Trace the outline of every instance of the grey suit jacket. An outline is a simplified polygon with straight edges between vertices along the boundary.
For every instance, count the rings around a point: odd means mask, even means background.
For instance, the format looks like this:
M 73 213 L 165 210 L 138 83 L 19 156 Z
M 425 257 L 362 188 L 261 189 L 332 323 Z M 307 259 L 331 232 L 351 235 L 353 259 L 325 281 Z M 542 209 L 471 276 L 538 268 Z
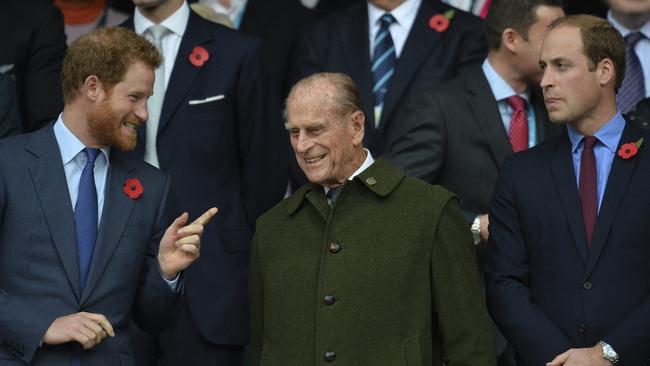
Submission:
M 496 101 L 481 67 L 477 66 L 468 70 L 457 78 L 434 91 L 410 95 L 397 118 L 400 122 L 387 135 L 386 157 L 398 165 L 415 172 L 429 182 L 442 185 L 459 196 L 461 208 L 469 222 L 477 215 L 487 213 L 489 200 L 498 177 L 500 167 L 505 157 L 513 153 Z M 549 121 L 539 90 L 532 90 L 531 99 L 535 112 L 538 143 L 557 134 L 561 128 Z
M 127 323 L 132 311 L 140 325 L 151 332 L 162 332 L 172 314 L 179 296 L 171 291 L 160 275 L 155 259 L 160 238 L 171 220 L 167 211 L 169 180 L 167 176 L 145 163 L 125 159 L 119 151 L 112 150 L 105 192 L 105 202 L 92 262 L 85 289 L 80 293 L 74 218 L 60 152 L 51 125 L 34 133 L 6 139 L 0 142 L 0 365 L 68 365 L 72 351 L 82 352 L 81 361 L 83 365 L 134 365 Z M 117 336 L 104 340 L 92 350 L 83 352 L 77 342 L 55 346 L 39 345 L 44 334 L 55 318 L 80 311 L 104 314 L 113 326 Z M 138 199 L 131 199 L 123 191 L 124 182 L 131 177 L 139 179 L 145 191 Z

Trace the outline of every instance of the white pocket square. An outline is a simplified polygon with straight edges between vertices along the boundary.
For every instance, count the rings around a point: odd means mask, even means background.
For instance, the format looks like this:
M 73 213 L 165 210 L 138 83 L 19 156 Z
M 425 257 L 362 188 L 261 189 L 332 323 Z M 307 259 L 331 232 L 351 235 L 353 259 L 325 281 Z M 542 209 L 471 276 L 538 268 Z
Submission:
M 225 98 L 225 95 L 221 94 L 221 95 L 212 96 L 204 99 L 195 100 L 191 100 L 187 103 L 190 105 L 195 105 L 212 102 L 220 100 Z

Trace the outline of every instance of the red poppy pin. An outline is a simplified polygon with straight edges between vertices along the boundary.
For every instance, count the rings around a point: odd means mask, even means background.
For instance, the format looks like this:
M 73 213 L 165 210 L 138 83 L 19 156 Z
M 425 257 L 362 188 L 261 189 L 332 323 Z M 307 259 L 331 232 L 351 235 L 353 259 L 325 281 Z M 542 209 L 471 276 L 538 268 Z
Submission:
M 124 193 L 131 199 L 136 200 L 143 194 L 143 187 L 140 181 L 136 178 L 130 178 L 125 181 L 123 189 Z
M 443 14 L 436 14 L 431 17 L 428 24 L 430 28 L 440 33 L 441 33 L 447 30 L 450 24 L 451 19 L 455 16 L 455 12 L 452 8 Z
M 209 59 L 209 54 L 207 50 L 203 47 L 201 46 L 197 46 L 195 47 L 194 47 L 190 55 L 189 56 L 189 60 L 191 64 L 197 67 L 202 67 L 204 63 L 208 61 Z
M 618 156 L 619 156 L 624 159 L 628 159 L 636 155 L 643 142 L 643 137 L 635 142 L 626 143 L 622 145 L 618 151 Z

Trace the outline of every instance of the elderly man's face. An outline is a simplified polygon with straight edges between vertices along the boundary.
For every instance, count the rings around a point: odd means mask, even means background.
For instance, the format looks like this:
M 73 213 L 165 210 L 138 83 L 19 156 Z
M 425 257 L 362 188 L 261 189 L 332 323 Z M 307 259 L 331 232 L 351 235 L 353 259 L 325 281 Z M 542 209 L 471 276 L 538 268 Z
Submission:
M 291 96 L 287 104 L 287 128 L 290 134 L 291 143 L 298 163 L 310 182 L 316 183 L 330 188 L 343 184 L 348 177 L 352 175 L 357 167 L 356 163 L 359 159 L 359 147 L 363 138 L 363 113 L 359 111 L 342 116 L 333 111 L 327 99 L 322 96 L 308 95 L 299 92 Z
M 109 146 L 124 150 L 132 150 L 136 145 L 138 126 L 146 121 L 148 117 L 146 103 L 148 98 L 152 93 L 154 78 L 154 70 L 139 60 L 128 68 L 123 80 L 114 85 L 110 90 L 104 92 L 93 109 L 87 115 L 88 126 L 93 139 L 101 146 Z
M 543 90 L 546 105 L 551 121 L 558 123 L 578 123 L 582 121 L 592 119 L 602 100 L 603 90 L 600 79 L 601 70 L 600 65 L 596 65 L 594 69 L 590 71 L 590 63 L 583 51 L 582 37 L 578 28 L 569 26 L 561 26 L 550 31 L 544 39 L 540 59 L 540 64 L 544 74 L 540 85 Z

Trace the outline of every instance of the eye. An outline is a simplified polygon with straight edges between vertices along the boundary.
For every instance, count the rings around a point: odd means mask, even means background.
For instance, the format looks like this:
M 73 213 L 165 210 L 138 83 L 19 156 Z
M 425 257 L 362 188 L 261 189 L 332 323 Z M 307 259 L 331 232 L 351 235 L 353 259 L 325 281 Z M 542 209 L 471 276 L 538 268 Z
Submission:
M 295 128 L 291 128 L 293 129 L 289 129 L 289 133 L 291 137 L 298 137 L 298 136 L 300 132 L 300 130 Z
M 311 127 L 313 128 L 308 128 L 308 133 L 312 135 L 318 135 L 323 132 L 323 128 L 321 127 Z

